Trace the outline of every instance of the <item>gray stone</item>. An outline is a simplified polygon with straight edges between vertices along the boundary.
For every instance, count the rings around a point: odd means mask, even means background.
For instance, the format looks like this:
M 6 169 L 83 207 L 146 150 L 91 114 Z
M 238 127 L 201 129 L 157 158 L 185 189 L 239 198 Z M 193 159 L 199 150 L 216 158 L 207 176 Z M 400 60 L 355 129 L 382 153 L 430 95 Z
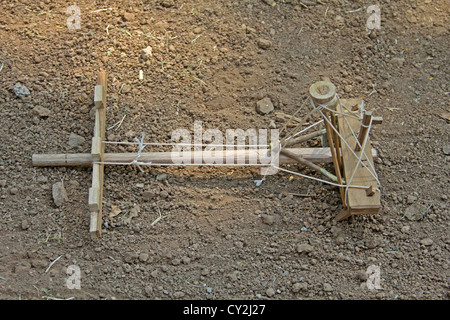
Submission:
M 130 130 L 126 132 L 125 135 L 127 138 L 133 138 L 135 136 L 135 132 L 132 130 Z
M 142 262 L 146 262 L 148 260 L 149 256 L 149 255 L 145 253 L 141 253 L 139 256 L 139 260 Z
M 152 191 L 144 191 L 142 197 L 144 201 L 149 201 L 155 198 L 155 193 Z
M 260 38 L 258 39 L 257 40 L 257 44 L 259 48 L 264 49 L 268 49 L 272 46 L 272 42 L 269 40 L 264 39 Z
M 275 216 L 271 215 L 263 214 L 261 215 L 262 219 L 262 222 L 265 224 L 269 225 L 273 225 L 275 222 Z
M 22 230 L 27 230 L 30 226 L 27 220 L 22 220 L 21 226 Z
M 377 237 L 373 237 L 365 241 L 365 244 L 368 249 L 372 249 L 377 247 L 382 244 L 382 239 L 381 239 Z
M 67 193 L 64 186 L 62 182 L 58 182 L 54 184 L 53 185 L 52 190 L 52 194 L 55 205 L 58 207 L 62 206 L 62 204 L 66 201 L 68 201 L 68 198 Z
M 311 245 L 304 243 L 306 244 L 301 244 L 297 245 L 297 247 L 296 249 L 298 253 L 309 253 L 313 251 L 313 247 Z
M 292 287 L 292 291 L 293 293 L 297 293 L 301 291 L 305 291 L 307 289 L 307 285 L 306 283 L 302 283 L 298 282 L 299 283 L 295 283 Z
M 403 66 L 405 62 L 405 58 L 396 57 L 391 60 L 393 64 L 400 66 Z
M 275 295 L 275 290 L 272 288 L 268 288 L 266 291 L 266 295 L 269 297 L 271 297 Z
M 336 243 L 339 245 L 341 245 L 345 243 L 345 237 L 342 235 L 338 235 L 336 239 Z
M 36 181 L 39 183 L 46 183 L 48 182 L 48 178 L 45 176 L 41 175 L 37 177 Z
M 26 97 L 30 95 L 30 91 L 29 90 L 26 86 L 21 84 L 22 83 L 16 83 L 13 88 L 14 92 L 16 95 L 17 96 L 24 96 Z
M 417 197 L 413 195 L 410 195 L 410 193 L 407 197 L 407 203 L 410 204 L 414 203 L 417 199 Z
M 329 292 L 333 291 L 333 287 L 330 285 L 332 284 L 326 283 L 323 284 L 323 289 L 325 292 Z
M 257 104 L 256 108 L 257 112 L 258 112 L 265 115 L 271 113 L 274 109 L 274 107 L 270 98 L 266 97 L 258 101 Z
M 182 259 L 183 264 L 188 264 L 192 261 L 191 260 L 189 257 L 185 256 L 183 256 Z
M 429 238 L 425 238 L 421 240 L 420 243 L 425 246 L 431 246 L 433 244 L 433 240 Z
M 174 293 L 173 296 L 175 298 L 183 298 L 185 295 L 185 293 L 181 291 L 178 291 Z
M 153 287 L 150 285 L 146 285 L 145 289 L 144 289 L 146 297 L 151 297 L 153 294 Z
M 81 145 L 85 142 L 85 138 L 74 133 L 71 133 L 69 137 L 69 139 L 68 143 L 70 147 L 77 147 Z
M 162 181 L 167 179 L 168 175 L 166 173 L 162 173 L 162 174 L 157 175 L 156 180 L 158 181 Z
M 124 261 L 127 263 L 134 263 L 138 257 L 138 254 L 136 252 L 128 251 L 129 252 L 125 252 L 124 257 Z
M 175 257 L 172 261 L 172 265 L 176 266 L 180 265 L 181 261 L 180 259 L 176 258 Z
M 402 227 L 401 230 L 402 233 L 409 233 L 409 232 L 411 228 L 409 225 L 406 225 Z
M 365 281 L 368 279 L 368 276 L 366 272 L 362 270 L 360 270 L 356 272 L 355 276 L 358 280 Z
M 450 155 L 450 145 L 445 145 L 443 148 L 443 153 L 446 155 Z

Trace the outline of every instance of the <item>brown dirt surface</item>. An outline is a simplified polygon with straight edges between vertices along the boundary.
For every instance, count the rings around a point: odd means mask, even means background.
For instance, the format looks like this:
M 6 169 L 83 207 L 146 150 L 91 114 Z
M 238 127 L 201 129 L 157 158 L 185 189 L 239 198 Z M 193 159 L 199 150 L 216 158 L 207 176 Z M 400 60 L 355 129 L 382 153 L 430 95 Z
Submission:
M 69 1 L 1 1 L 0 6 L 0 245 L 0 299 L 326 299 L 449 299 L 449 116 L 449 8 L 447 0 L 318 1 L 278 0 L 273 7 L 260 0 L 224 1 L 201 0 L 123 1 L 76 1 L 81 13 L 81 28 L 69 29 L 67 25 Z M 105 133 L 110 141 L 131 141 L 145 131 L 149 142 L 168 142 L 175 128 L 193 129 L 194 120 L 202 121 L 203 128 L 281 128 L 284 123 L 275 112 L 293 114 L 305 102 L 310 85 L 324 77 L 330 78 L 342 98 L 364 97 L 365 105 L 384 120 L 370 132 L 373 146 L 380 154 L 375 166 L 382 186 L 382 209 L 377 215 L 355 216 L 339 223 L 333 220 L 343 206 L 337 188 L 282 173 L 269 177 L 257 188 L 253 180 L 261 178 L 257 168 L 151 168 L 142 173 L 129 166 L 106 166 L 104 181 L 104 221 L 102 238 L 92 239 L 89 234 L 88 190 L 91 184 L 91 168 L 35 168 L 30 161 L 34 153 L 89 153 L 93 128 L 93 92 L 100 69 L 108 73 L 107 128 L 123 120 Z M 368 5 L 380 5 L 381 30 L 367 30 Z M 70 265 L 78 266 L 81 272 L 81 289 L 70 289 L 66 284 Z M 68 196 L 58 208 L 52 198 L 52 184 L 63 181 Z M 379 266 L 381 289 L 368 289 L 368 267 Z M 263 115 L 256 112 L 256 101 L 270 97 L 275 111 Z M 17 97 L 13 89 L 16 82 L 25 85 L 31 94 Z M 107 146 L 107 152 L 136 151 L 134 146 Z M 291 169 L 312 175 L 312 171 L 291 165 Z M 151 46 L 151 56 L 142 50 Z M 308 197 L 294 196 L 309 192 Z M 141 69 L 145 79 L 138 79 Z

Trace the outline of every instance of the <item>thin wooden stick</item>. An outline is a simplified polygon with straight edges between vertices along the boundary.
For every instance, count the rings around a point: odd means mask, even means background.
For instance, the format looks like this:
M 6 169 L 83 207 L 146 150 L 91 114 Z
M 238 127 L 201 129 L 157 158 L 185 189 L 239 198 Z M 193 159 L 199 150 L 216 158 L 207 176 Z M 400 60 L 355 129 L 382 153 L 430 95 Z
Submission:
M 340 184 L 343 184 L 342 179 L 340 164 L 340 161 L 338 157 L 338 151 L 340 155 L 340 150 L 337 150 L 336 146 L 335 145 L 335 136 L 333 133 L 334 131 L 328 121 L 325 121 L 325 125 L 327 130 L 327 136 L 331 153 L 332 153 L 333 161 L 337 178 L 337 182 Z M 341 198 L 344 204 L 345 195 L 344 190 L 344 189 L 340 187 L 340 192 Z M 327 119 L 328 120 L 330 119 L 327 111 L 325 109 L 324 111 L 324 115 Z
M 45 271 L 44 273 L 47 273 L 50 269 L 62 256 L 61 254 L 60 256 L 53 261 L 52 261 L 48 267 Z
M 337 177 L 326 170 L 305 159 L 304 158 L 293 153 L 285 149 L 280 149 L 280 153 L 289 157 L 310 168 L 324 175 L 330 179 L 334 182 L 338 181 Z
M 276 115 L 280 118 L 285 118 L 293 120 L 300 123 L 301 122 L 303 121 L 301 119 L 296 117 L 292 115 L 286 114 L 282 112 L 276 112 Z
M 304 142 L 316 137 L 322 135 L 326 133 L 326 129 L 322 129 L 317 131 L 316 131 L 306 135 L 289 140 L 285 141 L 284 143 L 284 147 L 288 147 L 293 145 L 296 144 Z

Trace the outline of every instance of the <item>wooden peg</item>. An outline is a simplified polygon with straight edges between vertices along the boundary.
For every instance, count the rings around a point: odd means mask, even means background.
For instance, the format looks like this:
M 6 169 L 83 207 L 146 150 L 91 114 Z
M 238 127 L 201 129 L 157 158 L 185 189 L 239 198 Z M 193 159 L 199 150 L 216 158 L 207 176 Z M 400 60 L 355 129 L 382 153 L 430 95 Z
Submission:
M 366 194 L 369 198 L 369 196 L 373 196 L 375 193 L 375 189 L 374 191 L 373 186 L 369 186 L 366 190 Z
M 358 139 L 358 143 L 356 144 L 355 151 L 357 152 L 361 151 L 361 147 L 366 139 L 369 130 L 369 126 L 371 122 L 372 118 L 372 111 L 365 111 L 363 117 L 362 124 L 359 132 Z

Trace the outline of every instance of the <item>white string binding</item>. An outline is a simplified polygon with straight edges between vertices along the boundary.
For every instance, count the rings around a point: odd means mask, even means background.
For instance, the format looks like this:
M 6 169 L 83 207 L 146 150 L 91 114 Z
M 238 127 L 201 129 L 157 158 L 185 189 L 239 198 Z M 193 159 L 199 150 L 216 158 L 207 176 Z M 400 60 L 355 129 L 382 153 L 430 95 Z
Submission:
M 134 140 L 138 143 L 139 147 L 136 158 L 130 163 L 130 165 L 134 165 L 143 173 L 144 173 L 143 169 L 139 166 L 143 163 L 138 161 L 141 155 L 141 153 L 145 147 L 144 140 L 145 136 L 145 132 L 142 132 L 141 140 L 138 140 L 135 136 Z

